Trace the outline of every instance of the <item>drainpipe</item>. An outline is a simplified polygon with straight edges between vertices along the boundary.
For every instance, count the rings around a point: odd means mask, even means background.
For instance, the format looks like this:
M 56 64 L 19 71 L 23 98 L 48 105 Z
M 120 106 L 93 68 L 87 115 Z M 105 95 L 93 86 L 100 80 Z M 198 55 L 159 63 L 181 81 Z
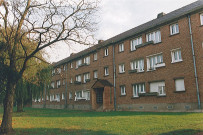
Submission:
M 190 15 L 188 15 L 189 25 L 190 34 L 191 40 L 192 53 L 193 57 L 193 61 L 195 74 L 196 88 L 197 93 L 198 105 L 198 109 L 201 109 L 200 95 L 199 91 L 198 78 L 197 73 L 196 62 L 194 48 L 193 39 L 192 30 L 191 23 L 191 19 Z
M 65 71 L 66 69 L 65 75 L 66 73 L 65 77 L 66 75 L 66 81 L 65 94 L 65 108 L 66 110 L 68 105 L 67 104 L 67 90 L 68 92 L 67 87 L 67 83 L 68 85 L 67 78 L 67 69 L 68 65 L 66 63 Z
M 115 58 L 115 47 L 113 44 L 113 77 L 114 83 L 113 81 L 114 91 L 114 109 L 116 112 L 116 71 Z

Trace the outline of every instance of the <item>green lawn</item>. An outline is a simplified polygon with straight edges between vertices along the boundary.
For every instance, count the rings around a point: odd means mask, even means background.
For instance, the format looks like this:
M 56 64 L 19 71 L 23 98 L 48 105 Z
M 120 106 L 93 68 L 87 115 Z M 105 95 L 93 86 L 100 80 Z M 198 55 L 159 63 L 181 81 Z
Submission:
M 13 127 L 17 135 L 194 135 L 198 133 L 203 133 L 203 113 L 160 113 L 138 112 L 95 112 L 75 111 L 61 110 L 43 109 L 39 109 L 25 108 L 25 112 L 21 113 L 13 113 Z M 0 110 L 0 116 L 2 119 L 2 107 Z

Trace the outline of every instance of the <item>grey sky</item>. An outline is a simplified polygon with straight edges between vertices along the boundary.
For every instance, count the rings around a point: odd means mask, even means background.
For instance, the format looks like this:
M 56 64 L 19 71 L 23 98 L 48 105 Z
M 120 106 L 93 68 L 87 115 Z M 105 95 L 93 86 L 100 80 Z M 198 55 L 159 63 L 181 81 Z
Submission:
M 99 17 L 100 22 L 98 26 L 98 30 L 95 35 L 96 39 L 101 39 L 105 40 L 123 32 L 147 22 L 151 20 L 156 18 L 158 13 L 165 12 L 163 13 L 168 13 L 184 6 L 196 1 L 197 0 L 101 0 L 101 7 L 99 11 L 100 19 Z M 70 55 L 70 53 L 76 53 L 88 47 L 86 46 L 80 46 L 74 45 L 70 47 L 72 48 L 62 45 L 58 45 L 58 46 L 48 50 L 50 53 L 50 61 L 53 62 L 58 61 Z

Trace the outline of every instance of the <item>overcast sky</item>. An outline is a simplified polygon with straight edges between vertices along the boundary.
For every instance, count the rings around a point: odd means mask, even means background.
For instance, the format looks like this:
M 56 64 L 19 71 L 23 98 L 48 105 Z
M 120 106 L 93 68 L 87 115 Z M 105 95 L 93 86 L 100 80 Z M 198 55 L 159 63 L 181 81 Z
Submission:
M 96 39 L 100 39 L 105 40 L 117 35 L 130 29 L 140 25 L 149 21 L 156 18 L 158 13 L 164 12 L 165 13 L 170 13 L 170 12 L 194 2 L 198 0 L 101 0 L 101 4 L 99 12 L 100 17 L 99 19 L 98 30 L 96 33 Z M 55 62 L 67 57 L 72 53 L 76 53 L 88 47 L 86 46 L 75 46 L 70 47 L 63 45 L 60 45 L 48 50 L 51 62 Z

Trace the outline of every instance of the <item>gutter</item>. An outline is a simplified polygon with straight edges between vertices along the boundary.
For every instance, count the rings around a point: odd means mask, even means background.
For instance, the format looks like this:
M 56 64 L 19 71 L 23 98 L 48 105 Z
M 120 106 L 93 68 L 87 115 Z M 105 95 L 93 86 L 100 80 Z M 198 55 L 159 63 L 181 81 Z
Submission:
M 198 107 L 198 109 L 201 109 L 200 95 L 198 82 L 198 78 L 196 64 L 195 52 L 194 49 L 193 36 L 192 32 L 191 19 L 190 15 L 188 15 L 189 27 L 190 32 L 191 44 L 192 49 L 193 61 L 194 69 L 195 73 L 194 71 L 195 75 L 196 89 L 197 93 Z
M 113 80 L 114 94 L 114 109 L 116 112 L 116 71 L 115 58 L 115 45 L 113 45 Z

